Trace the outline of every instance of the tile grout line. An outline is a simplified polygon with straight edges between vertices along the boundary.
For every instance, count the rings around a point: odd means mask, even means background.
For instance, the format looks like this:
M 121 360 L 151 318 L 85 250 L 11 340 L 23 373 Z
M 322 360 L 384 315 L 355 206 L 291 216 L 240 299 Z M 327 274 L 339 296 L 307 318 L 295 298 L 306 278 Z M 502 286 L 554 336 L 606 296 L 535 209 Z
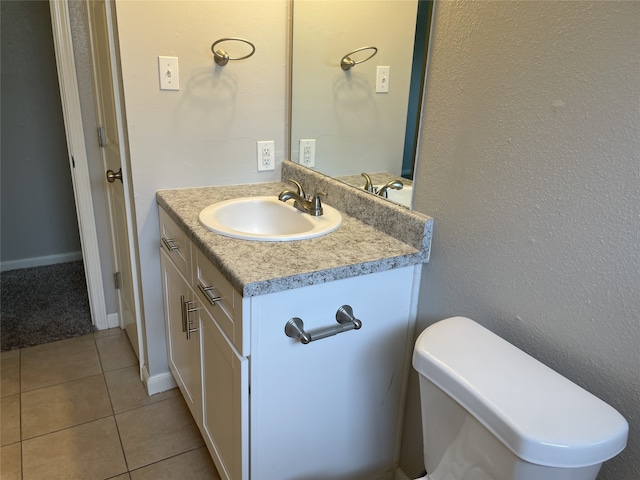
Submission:
M 120 447 L 125 464 L 126 471 L 116 475 L 116 477 L 125 473 L 126 473 L 130 476 L 130 472 L 128 459 L 125 451 L 119 426 L 117 421 L 113 404 L 112 396 L 107 383 L 103 364 L 102 359 L 102 355 L 100 355 L 100 351 L 96 337 L 94 332 L 93 338 L 96 350 L 100 363 L 101 370 L 103 379 L 109 400 L 110 403 L 113 421 L 118 435 L 118 439 Z M 107 338 L 106 336 L 101 338 Z
M 177 453 L 136 468 L 132 471 L 123 444 L 123 439 L 117 419 L 117 415 L 164 403 L 174 399 L 174 397 L 165 398 L 148 404 L 132 407 L 116 414 L 114 404 L 114 398 L 106 378 L 107 373 L 117 372 L 132 367 L 125 366 L 106 372 L 103 363 L 104 351 L 101 355 L 96 336 L 94 331 L 92 341 L 100 366 L 100 373 L 77 379 L 69 380 L 41 387 L 23 392 L 22 384 L 23 370 L 22 372 L 23 349 L 18 349 L 18 375 L 19 409 L 20 479 L 25 480 L 25 460 L 23 447 L 26 440 L 30 440 L 78 427 L 109 418 L 113 418 L 126 470 L 109 478 L 115 479 L 122 475 L 126 475 L 130 480 L 133 472 L 200 449 L 206 450 L 206 446 L 202 444 L 189 448 L 183 452 Z M 34 436 L 28 439 L 23 439 L 22 407 L 23 401 L 23 395 L 40 390 L 67 384 L 98 376 L 102 375 L 102 381 L 109 399 L 110 413 L 87 421 Z M 113 335 L 100 336 L 105 339 Z

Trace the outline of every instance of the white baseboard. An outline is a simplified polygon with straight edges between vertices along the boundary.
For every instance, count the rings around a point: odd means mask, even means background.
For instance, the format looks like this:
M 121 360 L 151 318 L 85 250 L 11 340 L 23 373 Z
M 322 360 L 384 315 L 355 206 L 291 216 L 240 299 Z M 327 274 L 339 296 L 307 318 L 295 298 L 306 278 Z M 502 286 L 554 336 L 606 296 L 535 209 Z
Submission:
M 120 326 L 119 317 L 118 312 L 114 313 L 107 314 L 107 329 L 111 328 L 115 328 Z
M 147 392 L 149 396 L 177 387 L 177 385 L 173 377 L 170 372 L 150 376 L 146 365 L 141 366 L 141 375 L 143 383 L 146 385 Z
M 0 262 L 0 271 L 4 271 L 43 266 L 82 260 L 83 259 L 81 251 L 67 253 L 37 257 L 36 257 Z
M 120 325 L 118 312 L 114 313 L 110 313 L 106 314 L 106 323 L 102 322 L 95 324 L 97 330 L 104 330 L 119 327 Z

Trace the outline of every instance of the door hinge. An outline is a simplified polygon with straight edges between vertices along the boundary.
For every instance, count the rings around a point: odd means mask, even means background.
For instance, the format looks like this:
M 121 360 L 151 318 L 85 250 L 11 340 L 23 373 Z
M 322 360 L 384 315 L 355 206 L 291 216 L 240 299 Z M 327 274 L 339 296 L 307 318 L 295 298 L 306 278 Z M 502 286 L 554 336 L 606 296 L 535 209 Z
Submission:
M 99 127 L 97 128 L 99 145 L 101 147 L 105 147 L 106 143 L 104 127 Z
M 75 160 L 73 156 L 71 158 L 72 163 L 72 167 L 75 168 Z
M 114 288 L 117 289 L 121 289 L 121 284 L 122 286 L 121 279 L 121 272 L 117 272 L 115 273 L 114 274 Z

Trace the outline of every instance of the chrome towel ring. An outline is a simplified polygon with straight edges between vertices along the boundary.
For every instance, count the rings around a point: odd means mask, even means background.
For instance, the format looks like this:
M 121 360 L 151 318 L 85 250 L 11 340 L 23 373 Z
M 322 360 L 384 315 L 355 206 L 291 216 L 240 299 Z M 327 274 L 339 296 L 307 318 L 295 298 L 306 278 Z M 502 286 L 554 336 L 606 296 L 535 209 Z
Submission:
M 211 50 L 214 55 L 214 59 L 216 63 L 221 66 L 225 66 L 229 60 L 240 60 L 245 59 L 250 57 L 254 54 L 256 49 L 254 45 L 249 41 L 245 39 L 233 37 L 226 37 L 228 38 L 223 38 L 216 41 L 211 45 Z M 252 49 L 250 53 L 244 56 L 235 58 L 230 58 L 228 54 L 225 50 L 221 49 L 217 50 L 215 48 L 216 45 L 226 41 L 236 41 L 245 43 L 249 45 Z
M 343 70 L 347 71 L 354 66 L 369 60 L 375 56 L 378 50 L 375 46 L 366 46 L 357 49 L 347 54 L 341 59 L 340 64 Z M 365 50 L 373 50 L 373 53 L 371 55 L 364 59 L 356 62 L 351 59 L 350 56 L 356 53 Z

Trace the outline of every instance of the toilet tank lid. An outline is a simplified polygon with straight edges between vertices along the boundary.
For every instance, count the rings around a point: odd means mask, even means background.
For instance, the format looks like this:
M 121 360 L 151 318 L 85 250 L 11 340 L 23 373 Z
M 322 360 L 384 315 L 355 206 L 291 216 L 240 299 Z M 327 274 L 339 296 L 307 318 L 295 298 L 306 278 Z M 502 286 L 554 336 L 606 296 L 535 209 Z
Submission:
M 463 317 L 453 317 L 433 324 L 419 335 L 413 355 L 414 368 L 454 399 L 495 435 L 519 458 L 535 464 L 554 467 L 575 468 L 602 463 L 621 452 L 626 446 L 628 427 L 626 420 L 612 407 L 474 321 Z

